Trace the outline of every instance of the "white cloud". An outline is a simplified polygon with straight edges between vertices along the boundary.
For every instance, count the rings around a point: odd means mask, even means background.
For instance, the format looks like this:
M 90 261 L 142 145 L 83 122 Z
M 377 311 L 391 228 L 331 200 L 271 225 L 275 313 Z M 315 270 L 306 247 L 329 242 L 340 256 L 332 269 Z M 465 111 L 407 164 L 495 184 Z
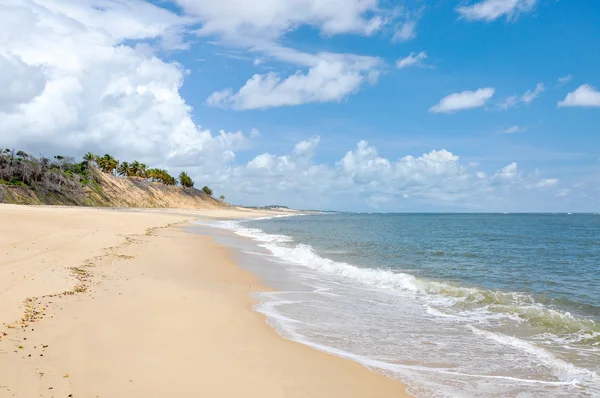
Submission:
M 292 75 L 285 78 L 274 72 L 263 74 L 256 74 L 235 94 L 232 89 L 227 89 L 213 93 L 207 100 L 208 105 L 228 107 L 239 110 L 250 109 L 262 109 L 270 107 L 293 105 L 316 102 L 339 101 L 359 89 L 362 84 L 376 80 L 376 76 L 371 75 L 373 68 L 381 62 L 376 58 L 331 54 L 320 54 L 312 60 L 316 63 L 310 67 L 307 72 L 299 71 Z
M 378 0 L 266 0 L 250 4 L 245 0 L 176 0 L 185 10 L 200 20 L 202 26 L 197 31 L 197 35 L 216 37 L 218 44 L 239 48 L 252 53 L 259 53 L 261 62 L 269 58 L 295 65 L 298 71 L 290 75 L 276 72 L 253 76 L 238 90 L 227 88 L 214 93 L 206 100 L 209 105 L 223 106 L 241 110 L 296 105 L 313 102 L 340 101 L 360 89 L 364 82 L 374 82 L 382 65 L 380 58 L 347 54 L 334 54 L 326 52 L 312 54 L 285 47 L 279 44 L 284 35 L 304 25 L 312 26 L 325 35 L 346 34 L 372 35 L 385 24 L 393 22 L 395 14 L 378 6 Z
M 243 38 L 259 38 L 265 40 L 274 40 L 290 30 L 304 24 L 313 26 L 328 35 L 347 33 L 356 33 L 369 35 L 381 28 L 384 18 L 376 0 L 263 0 L 250 3 L 246 0 L 175 0 L 187 13 L 198 18 L 203 23 L 198 33 L 204 36 L 211 35 L 237 40 Z
M 515 133 L 521 132 L 525 131 L 525 128 L 521 127 L 518 125 L 514 125 L 504 130 L 504 133 L 510 134 Z
M 426 52 L 423 51 L 419 53 L 411 53 L 406 57 L 398 60 L 396 63 L 397 68 L 404 68 L 409 66 L 413 66 L 421 64 L 421 61 L 427 58 Z
M 482 107 L 493 95 L 495 91 L 494 88 L 482 88 L 475 91 L 465 91 L 451 94 L 445 97 L 436 105 L 430 108 L 430 112 L 439 113 L 444 113 L 455 112 L 461 110 Z
M 279 156 L 267 153 L 260 154 L 246 164 L 230 169 L 226 185 L 233 185 L 247 196 L 257 201 L 282 202 L 284 197 L 291 206 L 305 206 L 309 203 L 320 203 L 324 207 L 356 199 L 360 205 L 380 209 L 417 208 L 424 205 L 438 208 L 477 208 L 483 204 L 503 203 L 516 195 L 552 188 L 559 181 L 541 178 L 538 172 L 527 174 L 519 170 L 516 163 L 512 163 L 489 175 L 482 171 L 463 166 L 458 156 L 446 150 L 433 150 L 418 157 L 407 156 L 394 160 L 379 155 L 377 149 L 361 140 L 354 149 L 348 152 L 334 165 L 315 163 L 314 157 L 319 140 L 317 136 L 296 145 L 291 154 Z M 256 181 L 261 181 L 258 190 Z
M 570 93 L 568 93 L 564 100 L 559 102 L 558 105 L 560 107 L 600 107 L 600 92 L 593 87 L 587 84 L 583 84 L 574 91 Z
M 552 179 L 542 179 L 536 183 L 535 184 L 534 186 L 539 189 L 543 189 L 555 186 L 559 183 L 559 180 L 555 178 L 550 178 Z
M 521 101 L 527 104 L 531 103 L 532 101 L 538 97 L 540 93 L 544 92 L 544 84 L 542 83 L 538 83 L 533 91 L 531 90 L 526 91 L 521 98 Z
M 55 0 L 39 2 L 56 13 L 70 19 L 74 23 L 80 23 L 87 28 L 96 30 L 102 34 L 110 37 L 116 41 L 156 38 L 160 40 L 159 47 L 167 49 L 186 49 L 187 45 L 181 40 L 181 33 L 186 26 L 195 22 L 193 19 L 179 16 L 143 0 L 80 0 L 76 1 L 66 0 Z
M 522 96 L 512 95 L 508 97 L 498 105 L 501 110 L 506 110 L 515 106 L 521 103 L 529 104 L 539 96 L 545 89 L 544 84 L 542 83 L 538 83 L 534 90 L 527 90 Z
M 519 177 L 518 166 L 516 162 L 512 162 L 512 163 L 502 168 L 495 173 L 492 177 L 493 180 L 497 180 L 510 181 L 514 180 Z
M 517 18 L 519 14 L 531 11 L 535 6 L 538 0 L 483 0 L 471 5 L 458 7 L 457 10 L 461 15 L 463 17 L 468 20 L 481 20 L 489 22 L 505 16 L 509 20 Z
M 571 81 L 572 79 L 572 75 L 569 74 L 569 75 L 564 76 L 557 79 L 559 85 L 564 85 Z
M 191 109 L 179 94 L 185 72 L 179 64 L 162 61 L 138 40 L 162 40 L 162 35 L 185 23 L 175 15 L 146 3 L 135 10 L 125 11 L 122 7 L 132 7 L 138 3 L 103 2 L 101 8 L 97 3 L 55 1 L 43 6 L 33 1 L 19 0 L 0 4 L 0 14 L 5 22 L 0 28 L 0 78 L 4 90 L 0 91 L 0 139 L 8 146 L 25 148 L 35 153 L 58 153 L 78 155 L 87 150 L 109 152 L 118 157 L 134 158 L 158 165 L 199 165 L 209 160 L 218 164 L 226 164 L 234 159 L 233 151 L 244 146 L 245 137 L 239 132 L 214 134 L 195 125 L 190 115 Z M 136 41 L 130 46 L 122 44 L 127 39 Z
M 400 25 L 393 36 L 392 41 L 397 42 L 403 42 L 411 40 L 416 38 L 416 20 L 408 20 Z

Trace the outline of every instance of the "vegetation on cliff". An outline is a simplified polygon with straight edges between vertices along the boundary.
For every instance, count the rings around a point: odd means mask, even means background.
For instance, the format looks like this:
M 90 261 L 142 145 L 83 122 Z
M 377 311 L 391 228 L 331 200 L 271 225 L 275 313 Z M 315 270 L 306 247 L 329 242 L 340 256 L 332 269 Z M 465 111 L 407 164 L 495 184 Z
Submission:
M 0 149 L 0 202 L 35 204 L 68 204 L 110 206 L 115 205 L 126 206 L 170 207 L 178 201 L 174 194 L 187 195 L 182 206 L 191 208 L 202 195 L 208 195 L 216 203 L 220 203 L 212 198 L 213 191 L 206 186 L 201 190 L 194 189 L 194 182 L 185 171 L 180 173 L 178 179 L 171 175 L 167 170 L 149 167 L 145 164 L 135 160 L 131 162 L 120 162 L 109 154 L 98 156 L 92 153 L 85 154 L 80 162 L 76 162 L 74 158 L 65 156 L 43 157 L 36 157 L 24 152 L 7 149 Z M 118 189 L 107 196 L 104 188 L 120 186 L 121 191 L 139 191 L 133 199 L 118 198 Z M 161 199 L 160 195 L 167 195 L 169 199 Z M 144 195 L 153 197 L 144 199 Z

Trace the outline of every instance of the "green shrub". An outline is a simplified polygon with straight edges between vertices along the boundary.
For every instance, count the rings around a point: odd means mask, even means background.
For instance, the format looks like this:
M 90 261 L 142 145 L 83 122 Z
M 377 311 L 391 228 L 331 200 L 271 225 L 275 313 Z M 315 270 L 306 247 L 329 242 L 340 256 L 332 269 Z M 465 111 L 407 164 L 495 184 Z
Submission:
M 211 196 L 213 195 L 213 191 L 208 186 L 204 186 L 202 189 L 202 191 Z

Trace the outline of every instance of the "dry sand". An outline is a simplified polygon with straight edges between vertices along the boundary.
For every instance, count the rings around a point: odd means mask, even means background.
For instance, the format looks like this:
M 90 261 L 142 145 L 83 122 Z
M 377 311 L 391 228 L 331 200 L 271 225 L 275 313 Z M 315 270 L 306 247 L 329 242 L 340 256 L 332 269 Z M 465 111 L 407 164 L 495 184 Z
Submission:
M 282 338 L 265 323 L 264 317 L 252 310 L 251 292 L 267 290 L 252 275 L 235 265 L 226 248 L 213 242 L 211 238 L 187 233 L 179 226 L 198 217 L 249 217 L 264 214 L 258 211 L 226 210 L 187 211 L 163 210 L 123 211 L 106 209 L 0 206 L 0 336 L 0 370 L 0 397 L 270 397 L 406 397 L 402 384 L 370 371 L 356 363 L 332 356 Z

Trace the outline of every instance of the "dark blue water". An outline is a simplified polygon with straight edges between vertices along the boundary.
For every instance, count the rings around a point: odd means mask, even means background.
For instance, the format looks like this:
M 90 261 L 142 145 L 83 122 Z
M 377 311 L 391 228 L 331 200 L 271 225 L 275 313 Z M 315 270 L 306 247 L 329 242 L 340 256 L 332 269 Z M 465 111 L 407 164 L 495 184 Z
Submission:
M 259 273 L 285 270 L 291 283 L 275 287 L 281 291 L 261 294 L 259 308 L 283 336 L 356 361 L 409 384 L 416 396 L 536 396 L 587 397 L 600 395 L 600 215 L 589 214 L 325 214 L 244 222 L 224 222 L 219 225 L 255 241 L 263 252 L 252 253 L 265 261 Z

